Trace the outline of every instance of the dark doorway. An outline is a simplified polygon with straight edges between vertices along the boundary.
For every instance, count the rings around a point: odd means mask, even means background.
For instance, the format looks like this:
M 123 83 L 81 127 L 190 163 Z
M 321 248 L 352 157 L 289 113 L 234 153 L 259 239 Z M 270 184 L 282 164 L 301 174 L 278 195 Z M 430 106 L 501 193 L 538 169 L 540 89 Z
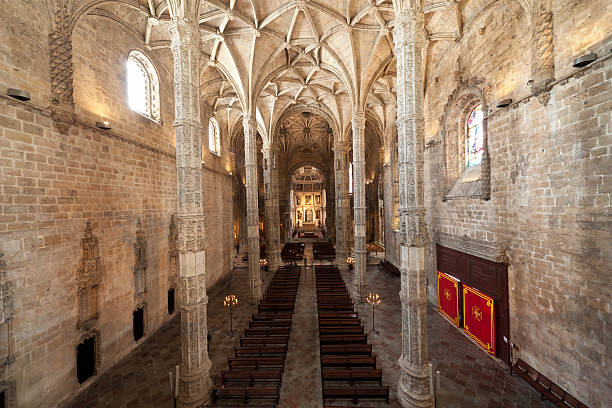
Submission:
M 168 290 L 168 314 L 173 314 L 175 309 L 175 301 L 174 288 L 172 288 Z
M 456 278 L 463 284 L 471 286 L 494 299 L 495 309 L 495 330 L 496 356 L 508 364 L 510 360 L 509 335 L 509 313 L 507 265 L 494 262 L 445 247 L 437 245 L 437 260 L 438 270 Z M 460 327 L 464 326 L 462 321 Z
M 137 309 L 133 313 L 133 330 L 134 340 L 137 341 L 143 337 L 144 333 L 144 311 L 142 307 Z
M 5 391 L 1 391 L 3 392 L 0 392 L 0 408 L 5 408 L 6 406 L 6 395 Z
M 95 337 L 90 337 L 77 346 L 77 377 L 79 384 L 84 382 L 95 374 Z M 4 403 L 4 398 L 2 398 L 2 402 Z M 3 403 L 0 407 L 4 407 Z

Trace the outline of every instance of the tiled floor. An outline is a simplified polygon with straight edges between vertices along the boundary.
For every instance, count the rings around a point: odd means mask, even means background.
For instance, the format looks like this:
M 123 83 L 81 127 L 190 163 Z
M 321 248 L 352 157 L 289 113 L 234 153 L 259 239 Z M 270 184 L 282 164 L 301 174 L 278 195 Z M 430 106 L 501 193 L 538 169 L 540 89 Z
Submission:
M 441 388 L 437 401 L 437 408 L 467 407 L 478 408 L 513 407 L 518 408 L 553 407 L 549 403 L 540 401 L 539 395 L 518 377 L 509 375 L 508 371 L 489 357 L 476 345 L 440 316 L 431 306 L 428 311 L 428 337 L 429 355 L 435 370 L 441 371 Z M 74 408 L 173 407 L 168 374 L 180 360 L 180 321 L 178 316 L 154 334 L 137 349 L 100 377 L 66 407 Z M 282 384 L 280 408 L 313 408 L 322 406 L 315 291 L 313 271 L 308 268 L 302 272 L 285 371 Z M 383 383 L 389 385 L 391 390 L 391 403 L 361 403 L 365 407 L 398 407 L 396 391 L 399 374 L 398 360 L 401 348 L 400 323 L 399 278 L 374 265 L 368 265 L 369 290 L 381 294 L 384 303 L 376 310 L 375 323 L 381 335 L 371 335 L 370 340 L 383 372 Z M 244 301 L 240 302 L 234 313 L 234 336 L 228 336 L 229 316 L 222 306 L 222 294 L 209 298 L 209 329 L 212 336 L 210 355 L 213 364 L 211 374 L 214 383 L 218 383 L 220 370 L 227 367 L 227 359 L 255 307 Z M 241 299 L 248 299 L 247 268 L 237 268 L 229 287 Z M 371 326 L 371 308 L 367 304 L 357 307 L 367 332 Z M 271 278 L 271 271 L 265 279 Z

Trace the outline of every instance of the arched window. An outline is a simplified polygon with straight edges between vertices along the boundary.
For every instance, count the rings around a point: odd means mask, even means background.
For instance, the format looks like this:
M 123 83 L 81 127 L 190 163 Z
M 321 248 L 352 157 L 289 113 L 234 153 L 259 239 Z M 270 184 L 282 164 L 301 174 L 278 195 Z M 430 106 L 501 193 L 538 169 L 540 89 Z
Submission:
M 129 105 L 132 110 L 141 114 L 157 122 L 160 122 L 160 111 L 159 82 L 157 74 L 153 65 L 149 59 L 141 52 L 137 50 L 134 50 L 129 53 L 127 64 L 127 74 L 128 96 Z
M 209 150 L 216 155 L 220 155 L 220 139 L 218 122 L 214 118 L 210 118 L 209 123 Z
M 349 168 L 349 194 L 353 194 L 353 165 L 351 161 Z
M 466 149 L 466 166 L 473 166 L 481 163 L 483 148 L 483 118 L 482 105 L 480 104 L 473 109 L 468 118 L 466 126 L 467 126 Z

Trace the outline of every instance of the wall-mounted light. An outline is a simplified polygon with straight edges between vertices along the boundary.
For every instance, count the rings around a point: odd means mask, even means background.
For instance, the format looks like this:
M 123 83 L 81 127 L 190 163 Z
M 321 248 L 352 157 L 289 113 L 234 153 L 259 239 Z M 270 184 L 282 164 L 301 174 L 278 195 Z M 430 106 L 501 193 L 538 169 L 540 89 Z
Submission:
M 573 67 L 577 68 L 586 66 L 593 62 L 597 59 L 597 54 L 595 53 L 589 53 L 584 55 L 583 55 L 576 58 L 573 63 Z
M 503 108 L 508 106 L 512 103 L 512 99 L 510 98 L 506 98 L 508 99 L 504 99 L 498 102 L 496 106 L 499 108 Z
M 29 92 L 22 90 L 13 88 L 9 88 L 8 90 L 7 88 L 7 95 L 18 100 L 23 101 L 29 101 L 31 98 Z
M 233 174 L 230 170 L 229 175 L 230 176 L 234 175 Z
M 97 128 L 104 130 L 108 130 L 112 129 L 111 124 L 109 121 L 99 121 L 95 124 Z

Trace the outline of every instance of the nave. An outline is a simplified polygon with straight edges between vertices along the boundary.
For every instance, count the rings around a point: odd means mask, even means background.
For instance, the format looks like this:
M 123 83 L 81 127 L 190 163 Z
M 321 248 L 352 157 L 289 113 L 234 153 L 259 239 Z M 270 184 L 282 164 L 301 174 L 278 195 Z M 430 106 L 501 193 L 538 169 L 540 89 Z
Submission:
M 511 376 L 503 366 L 489 357 L 474 343 L 449 324 L 430 304 L 428 310 L 428 351 L 434 370 L 440 370 L 441 388 L 437 395 L 437 406 L 447 408 L 458 407 L 490 408 L 499 407 L 530 408 L 552 408 L 553 404 L 540 400 L 540 395 L 516 375 Z M 102 375 L 64 408 L 98 408 L 173 407 L 173 402 L 168 375 L 180 361 L 180 317 L 176 316 L 131 353 Z M 314 268 L 301 266 L 300 280 L 292 320 L 291 334 L 283 374 L 278 407 L 297 408 L 323 407 L 316 284 Z M 380 295 L 382 303 L 375 311 L 375 327 L 379 335 L 368 334 L 368 341 L 377 357 L 377 368 L 382 369 L 384 385 L 389 385 L 390 397 L 389 405 L 383 400 L 364 400 L 355 405 L 349 400 L 327 400 L 325 406 L 368 407 L 398 407 L 397 388 L 399 377 L 397 361 L 401 353 L 401 336 L 397 328 L 400 314 L 400 300 L 398 294 L 401 279 L 375 264 L 369 264 L 367 271 L 371 278 L 370 290 Z M 236 267 L 229 279 L 210 291 L 208 307 L 209 313 L 211 376 L 214 387 L 221 383 L 220 372 L 228 369 L 228 357 L 232 357 L 257 306 L 248 304 L 248 268 Z M 237 295 L 239 302 L 233 313 L 233 336 L 228 336 L 229 314 L 223 305 L 223 299 L 230 292 Z M 366 334 L 372 327 L 371 307 L 367 303 L 355 306 Z M 312 244 L 306 243 L 304 255 L 312 260 Z M 264 286 L 268 286 L 275 272 L 271 270 L 265 274 Z M 351 271 L 342 272 L 343 281 L 348 285 Z M 230 406 L 257 406 L 253 404 L 243 405 L 241 401 Z

